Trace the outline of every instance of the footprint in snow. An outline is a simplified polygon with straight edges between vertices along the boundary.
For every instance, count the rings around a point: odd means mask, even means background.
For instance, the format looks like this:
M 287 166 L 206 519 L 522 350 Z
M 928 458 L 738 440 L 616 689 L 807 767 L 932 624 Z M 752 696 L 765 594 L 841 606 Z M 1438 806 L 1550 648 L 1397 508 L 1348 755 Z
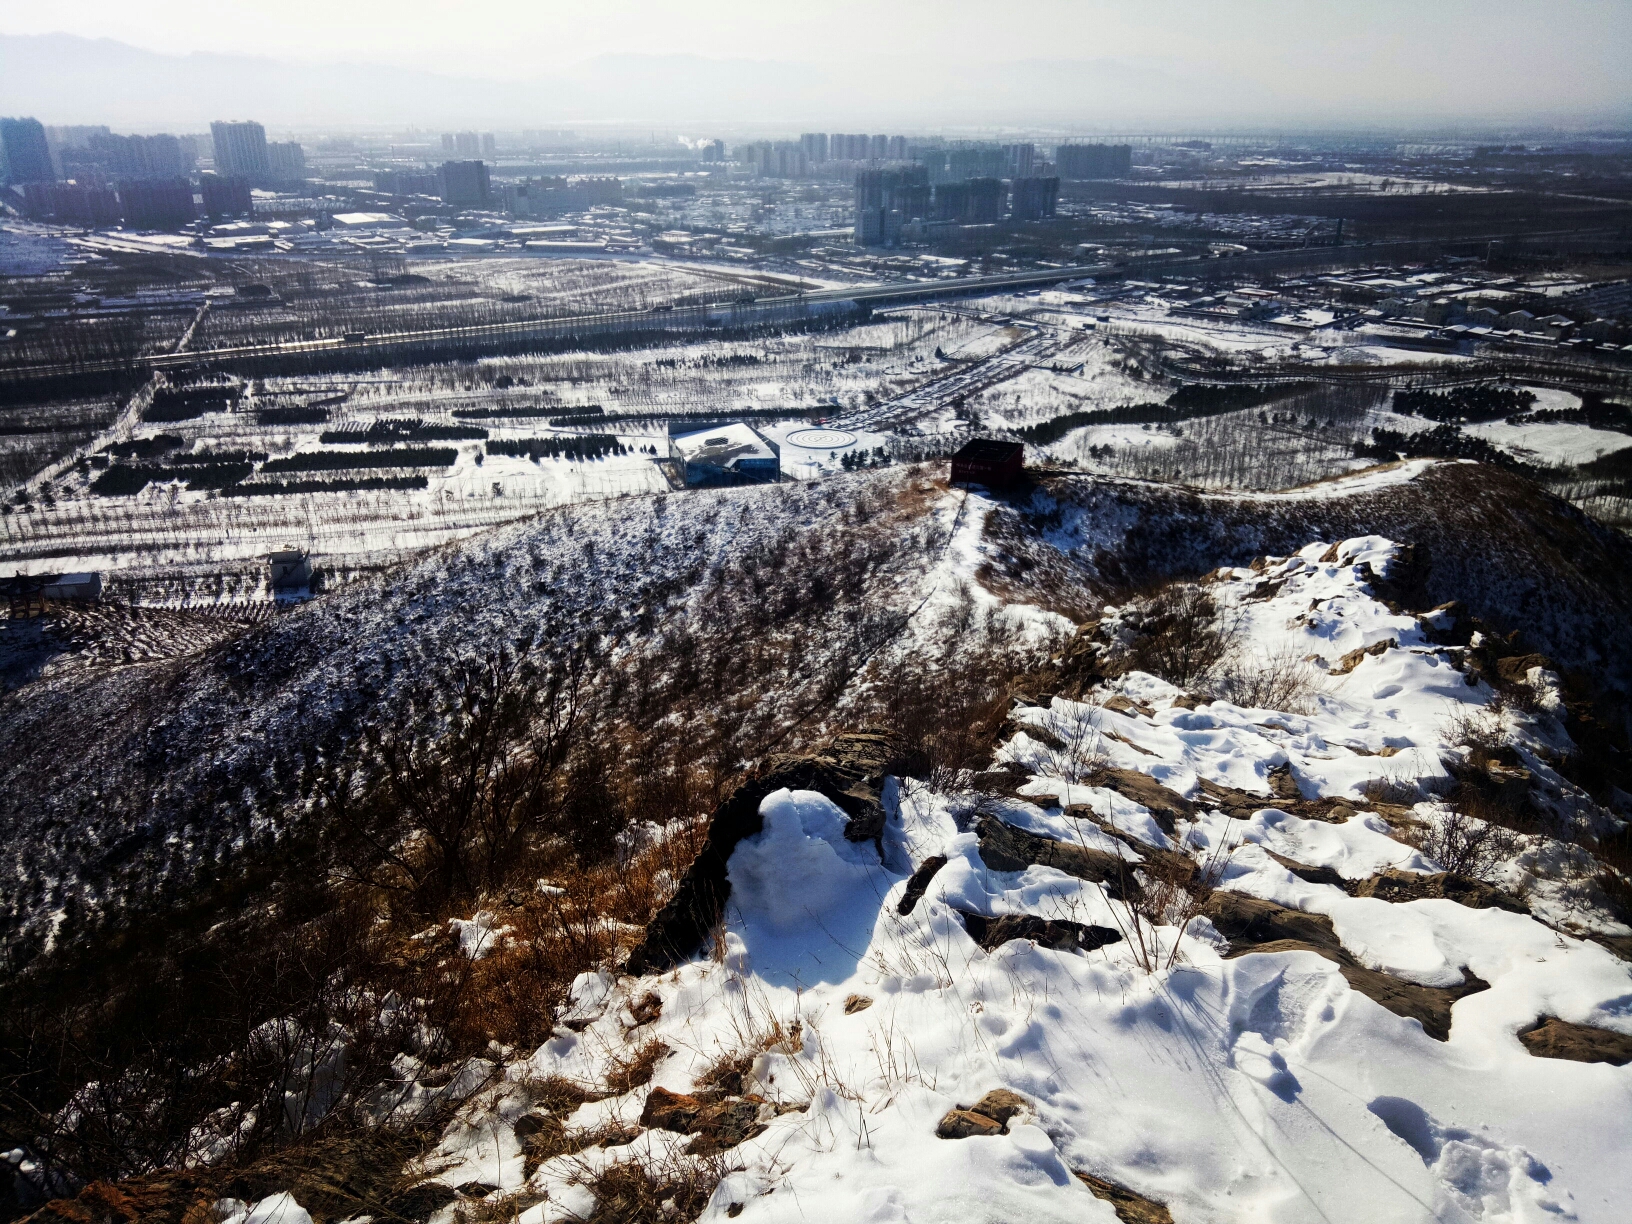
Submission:
M 1439 1124 L 1417 1104 L 1404 1098 L 1384 1096 L 1371 1101 L 1368 1107 L 1394 1135 L 1414 1149 L 1437 1180 L 1434 1203 L 1434 1219 L 1449 1224 L 1515 1224 L 1539 1218 L 1563 1221 L 1577 1220 L 1569 1192 L 1550 1187 L 1552 1173 L 1523 1147 L 1507 1146 L 1487 1136 L 1463 1128 Z

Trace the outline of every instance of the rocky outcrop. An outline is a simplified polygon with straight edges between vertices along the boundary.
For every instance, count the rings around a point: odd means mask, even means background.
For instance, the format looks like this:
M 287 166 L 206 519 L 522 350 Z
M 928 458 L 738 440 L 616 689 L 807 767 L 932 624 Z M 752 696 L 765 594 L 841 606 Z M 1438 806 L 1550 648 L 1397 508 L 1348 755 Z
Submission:
M 1555 1017 L 1546 1017 L 1535 1026 L 1518 1034 L 1519 1039 L 1533 1056 L 1622 1066 L 1632 1062 L 1632 1036 L 1609 1030 L 1567 1022 Z
M 1342 947 L 1329 918 L 1305 913 L 1237 893 L 1215 892 L 1202 912 L 1230 943 L 1229 957 L 1258 953 L 1310 951 L 1336 963 L 1350 987 L 1397 1015 L 1417 1020 L 1427 1035 L 1443 1042 L 1450 1036 L 1453 1004 L 1459 999 L 1489 988 L 1488 984 L 1464 969 L 1464 983 L 1450 988 L 1427 987 L 1407 982 L 1380 971 L 1366 968 Z
M 972 1106 L 959 1106 L 947 1112 L 937 1126 L 936 1135 L 944 1139 L 956 1139 L 1009 1133 L 1008 1123 L 1011 1119 L 1030 1110 L 1030 1104 L 1025 1098 L 1008 1089 L 996 1089 L 987 1093 Z
M 1266 849 L 1268 856 L 1295 876 L 1309 883 L 1330 885 L 1346 889 L 1350 883 L 1332 868 L 1323 866 L 1317 867 L 1306 865 Z
M 1074 1175 L 1088 1187 L 1095 1197 L 1110 1203 L 1120 1224 L 1173 1224 L 1172 1216 L 1166 1206 L 1116 1184 L 1080 1171 L 1074 1171 Z
M 640 1125 L 694 1137 L 684 1150 L 690 1155 L 707 1155 L 729 1149 L 762 1132 L 766 1127 L 760 1120 L 764 1100 L 754 1097 L 730 1097 L 714 1101 L 697 1095 L 675 1093 L 660 1086 L 651 1090 L 640 1119 Z
M 1355 649 L 1343 655 L 1335 668 L 1329 669 L 1330 675 L 1347 675 L 1368 657 L 1379 657 L 1398 644 L 1395 639 L 1388 639 L 1365 647 Z
M 1352 887 L 1352 894 L 1358 897 L 1371 897 L 1397 903 L 1429 898 L 1449 899 L 1474 909 L 1493 908 L 1523 914 L 1529 914 L 1528 907 L 1521 901 L 1504 891 L 1486 883 L 1464 876 L 1445 872 L 1426 875 L 1391 869 L 1357 882 Z
M 1164 832 L 1171 836 L 1175 831 L 1175 819 L 1192 819 L 1196 810 L 1196 805 L 1160 783 L 1150 776 L 1137 770 L 1106 767 L 1094 770 L 1086 780 L 1088 784 L 1113 790 L 1124 797 L 1146 808 Z
M 1040 946 L 1061 951 L 1090 951 L 1121 941 L 1122 935 L 1114 929 L 1063 920 L 1046 920 L 1033 915 L 1011 914 L 995 918 L 959 911 L 970 937 L 986 951 L 990 952 L 1015 939 L 1031 940 Z
M 649 924 L 641 943 L 632 951 L 624 969 L 638 975 L 665 971 L 697 954 L 722 916 L 730 890 L 726 867 L 737 843 L 764 830 L 759 808 L 766 797 L 781 789 L 818 791 L 833 801 L 849 817 L 845 837 L 855 841 L 877 841 L 886 821 L 880 793 L 891 753 L 888 736 L 874 731 L 838 735 L 827 748 L 805 756 L 772 756 L 758 773 L 723 801 L 711 817 L 706 841 L 671 899 Z
M 1137 864 L 1109 852 L 1070 844 L 1033 834 L 990 816 L 980 819 L 977 825 L 978 853 L 986 866 L 995 871 L 1021 871 L 1033 865 L 1049 866 L 1080 879 L 1104 885 L 1110 895 L 1120 898 L 1125 890 L 1136 890 L 1132 872 Z
M 912 874 L 907 883 L 903 896 L 897 906 L 897 912 L 903 916 L 909 915 L 927 890 L 929 884 L 933 878 L 948 862 L 947 855 L 934 855 L 925 859 Z

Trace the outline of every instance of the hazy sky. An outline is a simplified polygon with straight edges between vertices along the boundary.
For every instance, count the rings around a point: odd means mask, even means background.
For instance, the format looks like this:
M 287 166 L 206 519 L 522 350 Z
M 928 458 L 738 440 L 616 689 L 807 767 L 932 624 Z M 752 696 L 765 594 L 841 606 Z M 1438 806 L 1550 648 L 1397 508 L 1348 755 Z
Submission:
M 1626 112 L 1632 103 L 1632 0 L 979 0 L 572 0 L 464 0 L 458 3 L 391 0 L 65 0 L 33 4 L 0 4 L 0 34 L 64 33 L 110 38 L 166 53 L 223 52 L 307 61 L 350 61 L 509 81 L 570 73 L 574 64 L 608 53 L 676 54 L 813 64 L 849 82 L 897 61 L 911 74 L 941 62 L 962 71 L 983 63 L 1024 60 L 1120 61 L 1160 71 L 1204 107 L 1211 87 L 1241 97 L 1241 91 L 1295 114 L 1301 105 L 1408 113 L 1416 108 L 1439 115 Z

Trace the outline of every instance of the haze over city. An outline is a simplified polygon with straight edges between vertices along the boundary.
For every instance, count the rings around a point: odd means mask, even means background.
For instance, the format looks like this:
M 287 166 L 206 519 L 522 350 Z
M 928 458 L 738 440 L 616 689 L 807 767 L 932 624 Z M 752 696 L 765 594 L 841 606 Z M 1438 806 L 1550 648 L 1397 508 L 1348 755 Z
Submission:
M 280 6 L 273 20 L 262 6 L 164 1 L 139 6 L 93 3 L 11 8 L 0 20 L 0 109 L 48 97 L 70 122 L 101 122 L 115 109 L 126 122 L 195 124 L 225 99 L 273 121 L 307 123 L 418 121 L 541 122 L 552 117 L 610 120 L 816 121 L 867 114 L 883 122 L 988 126 L 1028 122 L 1089 125 L 1143 122 L 1430 126 L 1447 122 L 1625 121 L 1632 92 L 1632 11 L 1613 0 L 1571 0 L 1546 6 L 1499 3 L 1214 3 L 1168 0 L 1132 5 L 1031 0 L 999 14 L 985 4 L 738 3 L 472 4 L 296 3 Z M 75 38 L 122 45 L 86 47 Z
M 0 13 L 0 1224 L 1625 1224 L 1632 1182 L 1632 3 L 1275 0 L 471 3 L 70 0 Z

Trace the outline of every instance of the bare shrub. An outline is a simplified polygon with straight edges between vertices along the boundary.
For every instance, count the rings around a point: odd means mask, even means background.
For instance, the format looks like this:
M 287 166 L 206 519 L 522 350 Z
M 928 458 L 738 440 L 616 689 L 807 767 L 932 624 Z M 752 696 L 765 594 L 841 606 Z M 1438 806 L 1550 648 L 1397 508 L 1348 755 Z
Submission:
M 1134 871 L 1131 864 L 1123 867 L 1123 895 L 1128 898 L 1125 922 L 1114 905 L 1111 910 L 1139 968 L 1148 974 L 1172 967 L 1178 961 L 1180 937 L 1192 920 L 1202 913 L 1241 843 L 1220 839 L 1198 863 L 1189 863 L 1177 855 L 1151 856 Z M 1171 948 L 1163 955 L 1157 927 L 1172 927 L 1176 933 Z
M 1451 805 L 1438 810 L 1416 830 L 1415 845 L 1448 872 L 1493 883 L 1499 866 L 1518 852 L 1522 844 L 1520 836 L 1510 829 L 1466 811 L 1466 800 L 1457 806 L 1457 797 L 1453 795 Z
M 1096 771 L 1106 766 L 1110 760 L 1098 722 L 1099 706 L 1080 703 L 1070 703 L 1068 708 L 1051 707 L 1034 737 L 1044 745 L 1043 775 L 1073 784 L 1080 784 L 1089 780 Z
M 1222 622 L 1214 598 L 1201 587 L 1185 584 L 1167 588 L 1148 603 L 1140 636 L 1131 649 L 1129 663 L 1133 669 L 1146 671 L 1182 688 L 1208 680 L 1230 656 L 1239 639 L 1239 629 Z
M 1320 674 L 1313 665 L 1290 651 L 1269 654 L 1235 655 L 1225 665 L 1222 673 L 1212 686 L 1217 695 L 1241 707 L 1272 710 L 1295 714 L 1308 714 L 1314 709 L 1316 698 L 1322 690 Z

